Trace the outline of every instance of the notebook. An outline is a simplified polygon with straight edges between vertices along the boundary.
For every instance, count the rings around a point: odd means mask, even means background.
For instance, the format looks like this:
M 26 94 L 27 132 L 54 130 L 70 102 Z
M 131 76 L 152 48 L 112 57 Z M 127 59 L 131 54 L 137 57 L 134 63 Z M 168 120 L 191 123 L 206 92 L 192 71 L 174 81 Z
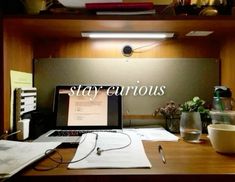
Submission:
M 51 142 L 74 143 L 79 143 L 81 134 L 85 132 L 102 131 L 116 131 L 122 129 L 122 105 L 121 88 L 120 86 L 94 85 L 60 85 L 55 88 L 54 106 L 55 118 L 55 128 L 49 131 L 42 135 L 34 141 L 37 142 Z

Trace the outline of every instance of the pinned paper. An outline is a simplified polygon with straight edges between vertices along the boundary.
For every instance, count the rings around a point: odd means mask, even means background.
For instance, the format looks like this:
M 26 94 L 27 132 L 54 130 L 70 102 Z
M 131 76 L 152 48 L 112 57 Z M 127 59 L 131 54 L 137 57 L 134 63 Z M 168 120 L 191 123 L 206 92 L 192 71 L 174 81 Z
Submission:
M 13 127 L 13 107 L 14 95 L 14 91 L 16 88 L 27 87 L 32 87 L 32 73 L 28 73 L 24 72 L 16 71 L 11 70 L 10 72 L 11 86 L 11 93 L 10 104 L 11 108 L 10 109 L 10 128 L 12 131 Z

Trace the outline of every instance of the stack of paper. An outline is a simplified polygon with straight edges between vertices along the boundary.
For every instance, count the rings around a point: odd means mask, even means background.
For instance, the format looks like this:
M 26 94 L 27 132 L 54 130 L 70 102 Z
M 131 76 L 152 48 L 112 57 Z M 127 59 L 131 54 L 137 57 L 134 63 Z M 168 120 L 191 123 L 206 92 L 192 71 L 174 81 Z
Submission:
M 165 130 L 165 129 L 161 127 L 159 128 L 142 128 L 134 129 L 136 128 L 130 129 L 126 129 L 123 131 L 131 131 L 135 133 L 139 136 L 141 140 L 145 140 L 158 141 L 178 141 L 179 139 L 178 137 L 171 133 Z
M 116 2 L 114 3 L 118 2 L 122 2 L 122 0 L 58 0 L 61 4 L 67 8 L 84 8 L 86 3 L 102 3 L 107 2 L 109 3 Z
M 96 13 L 98 15 L 144 15 L 155 14 L 156 12 L 154 5 L 152 2 L 117 2 L 109 3 L 111 2 L 104 3 L 106 2 L 100 3 L 86 3 L 86 9 Z
M 48 149 L 53 149 L 59 145 L 61 143 L 57 142 L 45 142 L 41 143 L 37 142 L 33 143 L 25 142 L 18 142 L 14 141 L 0 140 L 0 179 L 10 177 L 25 167 L 43 156 Z
M 68 169 L 87 168 L 150 168 L 151 165 L 145 153 L 144 148 L 140 139 L 135 133 L 131 132 L 126 132 L 130 138 L 128 136 L 118 132 L 117 133 L 109 132 L 97 132 L 98 138 L 96 142 L 96 139 L 97 136 L 93 133 L 89 133 L 82 136 L 81 141 L 82 141 L 78 148 L 74 157 L 72 161 L 75 161 L 81 159 L 89 153 L 95 147 L 95 149 L 88 157 L 78 162 L 69 164 Z M 97 155 L 97 147 L 104 151 L 101 155 Z M 129 142 L 131 144 L 127 147 L 121 148 L 124 146 L 128 145 Z M 97 146 L 95 146 L 97 142 Z

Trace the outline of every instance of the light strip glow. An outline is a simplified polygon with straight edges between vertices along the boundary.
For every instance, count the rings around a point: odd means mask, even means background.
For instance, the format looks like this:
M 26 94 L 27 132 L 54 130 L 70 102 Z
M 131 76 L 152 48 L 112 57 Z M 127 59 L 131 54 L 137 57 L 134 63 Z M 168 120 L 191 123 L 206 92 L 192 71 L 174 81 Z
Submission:
M 147 33 L 130 33 L 132 32 L 126 33 L 108 32 L 83 32 L 81 33 L 82 37 L 95 38 L 104 38 L 111 39 L 109 38 L 116 39 L 161 39 L 170 38 L 174 37 L 174 33 L 155 33 L 151 32 Z
M 187 36 L 208 36 L 214 32 L 212 31 L 190 31 L 190 32 L 185 35 Z

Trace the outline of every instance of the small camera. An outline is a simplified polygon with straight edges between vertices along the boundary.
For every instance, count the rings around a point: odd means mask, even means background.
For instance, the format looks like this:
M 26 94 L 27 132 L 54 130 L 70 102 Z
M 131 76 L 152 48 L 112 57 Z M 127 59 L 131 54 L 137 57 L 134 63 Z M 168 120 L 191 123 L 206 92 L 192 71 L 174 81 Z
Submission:
M 124 45 L 122 52 L 125 57 L 130 57 L 132 55 L 133 51 L 132 47 L 128 45 L 126 45 L 125 47 Z

